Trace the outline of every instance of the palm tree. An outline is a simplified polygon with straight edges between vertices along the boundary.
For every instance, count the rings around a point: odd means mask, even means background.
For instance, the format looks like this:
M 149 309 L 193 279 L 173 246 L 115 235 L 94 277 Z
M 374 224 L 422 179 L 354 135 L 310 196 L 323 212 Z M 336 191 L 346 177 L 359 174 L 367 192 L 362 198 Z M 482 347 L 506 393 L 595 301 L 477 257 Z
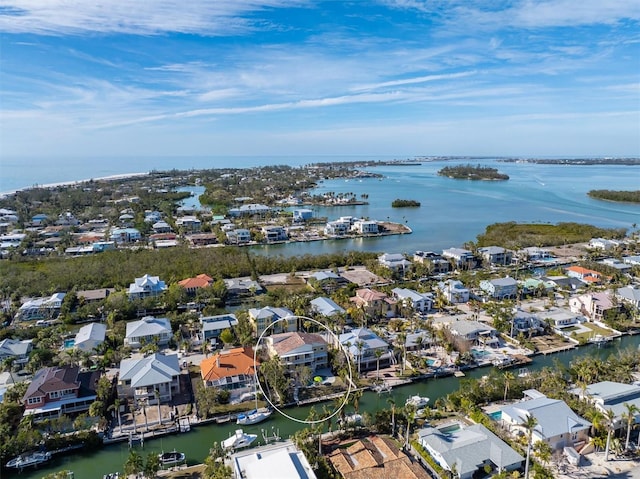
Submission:
M 626 410 L 623 416 L 627 422 L 627 429 L 625 445 L 625 450 L 629 450 L 630 436 L 632 424 L 635 420 L 635 416 L 640 412 L 640 409 L 634 404 L 624 403 Z
M 521 425 L 528 431 L 527 443 L 527 447 L 525 467 L 525 474 L 524 479 L 528 479 L 529 475 L 529 467 L 531 450 L 532 446 L 532 442 L 533 432 L 538 423 L 536 418 L 529 414 Z
M 407 424 L 405 444 L 406 449 L 409 445 L 409 439 L 410 429 L 413 422 L 415 418 L 416 410 L 417 409 L 413 406 L 409 406 L 405 408 L 405 412 L 407 417 Z
M 158 417 L 159 425 L 162 425 L 161 406 L 160 396 L 160 392 L 159 389 L 155 388 L 154 391 L 154 396 L 156 401 L 158 412 Z
M 114 410 L 116 411 L 120 434 L 122 434 L 122 427 L 120 409 L 121 403 L 122 405 L 121 400 L 117 398 L 111 406 L 109 406 L 108 410 Z
M 611 437 L 614 430 L 615 420 L 615 414 L 612 409 L 608 409 L 604 414 L 605 424 L 607 431 L 607 439 L 605 451 L 605 461 L 609 461 L 609 453 L 611 441 Z
M 388 400 L 387 398 L 387 403 L 391 405 L 392 416 L 392 420 L 391 427 L 392 425 L 391 437 L 395 437 L 395 408 L 396 404 L 394 399 L 393 398 L 389 398 Z
M 15 360 L 16 362 L 16 357 L 12 356 L 8 356 L 3 360 L 2 365 L 3 369 L 8 372 L 9 372 L 12 384 L 16 382 L 13 376 L 13 367 Z
M 362 352 L 366 344 L 363 340 L 358 340 L 355 345 L 358 350 L 358 376 L 360 376 L 361 368 L 361 364 Z
M 509 371 L 505 371 L 503 374 L 504 381 L 505 385 L 504 394 L 504 399 L 502 400 L 506 401 L 509 388 L 509 382 L 515 379 L 515 377 L 513 373 Z
M 379 371 L 380 361 L 380 357 L 384 354 L 382 350 L 378 349 L 377 348 L 374 352 L 374 356 L 375 356 L 377 362 L 376 375 L 376 379 L 378 382 L 379 378 Z
M 144 470 L 144 462 L 142 457 L 136 450 L 131 450 L 127 459 L 124 465 L 124 471 L 127 476 L 136 475 Z

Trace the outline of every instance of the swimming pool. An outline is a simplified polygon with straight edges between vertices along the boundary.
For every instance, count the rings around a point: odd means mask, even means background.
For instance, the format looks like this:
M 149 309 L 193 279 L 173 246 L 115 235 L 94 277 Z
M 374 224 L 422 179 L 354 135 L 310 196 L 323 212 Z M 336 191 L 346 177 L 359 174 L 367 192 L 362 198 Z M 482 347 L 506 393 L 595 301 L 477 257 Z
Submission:
M 502 411 L 498 410 L 488 414 L 488 415 L 492 420 L 497 421 L 501 420 Z
M 462 428 L 461 427 L 459 423 L 454 423 L 452 424 L 446 425 L 437 429 L 444 434 L 450 434 L 454 432 L 458 431 Z
M 488 356 L 492 353 L 484 350 L 472 349 L 472 353 L 474 356 L 483 357 Z
M 436 360 L 434 359 L 426 359 L 426 364 L 429 366 L 433 366 L 436 362 Z
M 75 345 L 75 339 L 65 339 L 64 342 L 64 348 L 67 349 L 73 348 Z

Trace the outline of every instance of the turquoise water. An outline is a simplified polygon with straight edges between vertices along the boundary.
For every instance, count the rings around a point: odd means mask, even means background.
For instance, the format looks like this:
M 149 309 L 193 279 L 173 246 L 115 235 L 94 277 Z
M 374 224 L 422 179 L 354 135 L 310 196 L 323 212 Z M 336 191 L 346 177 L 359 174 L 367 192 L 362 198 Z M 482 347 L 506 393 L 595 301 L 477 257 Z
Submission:
M 449 434 L 457 431 L 461 429 L 461 428 L 460 424 L 456 423 L 437 429 L 442 433 L 445 434 Z
M 64 341 L 64 348 L 67 349 L 73 348 L 75 345 L 75 339 L 67 339 L 65 340 Z
M 490 355 L 491 353 L 487 351 L 475 349 L 473 349 L 471 350 L 473 355 L 478 357 L 482 357 Z
M 436 360 L 432 359 L 428 359 L 425 361 L 428 366 L 433 366 L 436 362 Z
M 501 419 L 502 413 L 501 411 L 495 411 L 493 412 L 488 414 L 488 415 L 491 419 L 495 421 L 499 421 Z

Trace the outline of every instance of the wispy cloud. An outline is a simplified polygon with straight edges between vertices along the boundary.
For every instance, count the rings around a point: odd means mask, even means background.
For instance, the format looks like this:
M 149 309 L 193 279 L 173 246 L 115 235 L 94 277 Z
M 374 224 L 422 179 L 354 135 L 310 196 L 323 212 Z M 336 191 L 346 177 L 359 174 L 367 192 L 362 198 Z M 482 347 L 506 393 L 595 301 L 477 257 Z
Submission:
M 450 80 L 467 77 L 476 74 L 476 71 L 471 71 L 467 72 L 463 72 L 435 75 L 429 75 L 411 78 L 407 78 L 372 84 L 353 87 L 353 91 L 361 91 L 370 90 L 407 85 L 417 84 L 435 81 Z

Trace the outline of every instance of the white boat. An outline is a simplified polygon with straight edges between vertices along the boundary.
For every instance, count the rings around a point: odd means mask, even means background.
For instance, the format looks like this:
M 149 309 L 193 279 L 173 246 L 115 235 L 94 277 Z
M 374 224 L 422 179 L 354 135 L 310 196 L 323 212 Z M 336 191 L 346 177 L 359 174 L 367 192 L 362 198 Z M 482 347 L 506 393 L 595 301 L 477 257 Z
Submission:
M 28 454 L 23 454 L 12 459 L 6 463 L 6 468 L 12 468 L 21 469 L 26 467 L 35 466 L 51 460 L 51 452 L 36 452 Z
M 114 472 L 116 473 L 110 473 L 103 475 L 103 479 L 120 479 L 120 473 L 118 472 Z
M 413 406 L 417 408 L 423 408 L 427 405 L 429 401 L 429 397 L 424 397 L 417 395 L 415 395 L 408 398 L 405 403 L 406 406 Z
M 389 384 L 385 383 L 381 383 L 381 384 L 374 385 L 372 388 L 373 391 L 378 393 L 378 394 L 391 392 L 390 391 L 392 390 L 392 386 Z
M 175 451 L 158 454 L 158 459 L 162 465 L 169 465 L 178 464 L 184 462 L 186 457 L 184 453 Z
M 255 409 L 238 415 L 236 423 L 240 425 L 250 425 L 259 423 L 266 420 L 271 416 L 272 412 L 271 410 L 264 408 L 260 409 Z
M 518 377 L 522 378 L 530 376 L 531 373 L 530 373 L 529 369 L 525 367 L 526 368 L 520 368 L 518 373 Z
M 605 336 L 598 334 L 594 335 L 596 336 L 590 337 L 588 341 L 593 344 L 597 345 L 598 347 L 610 345 L 612 343 L 613 339 L 613 338 Z
M 359 414 L 355 413 L 354 414 L 348 415 L 343 418 L 340 420 L 341 424 L 350 424 L 352 425 L 357 424 L 361 424 L 363 419 L 363 416 Z
M 226 439 L 222 441 L 222 445 L 223 449 L 238 449 L 250 446 L 257 437 L 257 434 L 248 434 L 244 433 L 242 429 L 237 429 L 233 435 Z

